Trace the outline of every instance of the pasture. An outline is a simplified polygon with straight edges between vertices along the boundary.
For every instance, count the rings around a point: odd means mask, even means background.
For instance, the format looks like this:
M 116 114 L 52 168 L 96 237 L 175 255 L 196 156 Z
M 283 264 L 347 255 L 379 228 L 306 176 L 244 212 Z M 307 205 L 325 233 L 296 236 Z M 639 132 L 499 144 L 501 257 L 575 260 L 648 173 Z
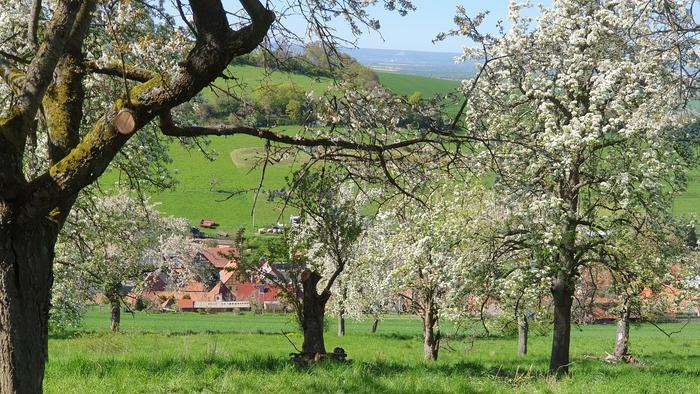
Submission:
M 394 393 L 492 392 L 621 393 L 692 393 L 700 386 L 700 324 L 692 323 L 669 339 L 651 325 L 633 326 L 631 333 L 632 351 L 641 362 L 636 365 L 610 365 L 595 359 L 613 348 L 614 325 L 601 325 L 574 327 L 572 339 L 572 375 L 558 380 L 545 375 L 549 356 L 550 334 L 531 337 L 529 355 L 516 357 L 516 339 L 512 337 L 471 338 L 463 335 L 445 339 L 438 362 L 422 361 L 422 342 L 419 320 L 411 317 L 388 316 L 380 323 L 377 335 L 368 334 L 370 321 L 348 321 L 346 337 L 337 337 L 333 319 L 326 334 L 327 349 L 342 345 L 353 362 L 346 364 L 322 363 L 310 368 L 298 368 L 286 356 L 295 349 L 280 332 L 294 330 L 290 315 L 216 314 L 124 314 L 121 334 L 108 333 L 108 314 L 103 308 L 89 311 L 83 329 L 50 338 L 45 385 L 46 393 L 160 393 L 337 392 L 358 393 L 371 392 Z M 288 339 L 301 346 L 301 335 L 292 331 Z M 445 324 L 442 328 L 447 335 L 455 334 L 455 325 Z M 677 330 L 680 325 L 665 326 Z
M 280 189 L 286 185 L 285 178 L 291 175 L 294 167 L 292 162 L 288 160 L 267 167 L 261 193 L 253 213 L 254 190 L 259 187 L 263 168 L 254 165 L 263 155 L 264 141 L 250 136 L 212 137 L 210 148 L 218 154 L 214 161 L 207 160 L 200 152 L 186 150 L 174 143 L 170 151 L 173 161 L 170 166 L 177 174 L 178 183 L 175 188 L 154 194 L 152 200 L 161 203 L 160 210 L 169 214 L 186 218 L 196 225 L 202 218 L 212 218 L 221 224 L 220 229 L 230 234 L 240 227 L 245 227 L 250 235 L 259 227 L 265 227 L 279 220 L 286 224 L 290 215 L 297 214 L 292 210 L 283 211 L 283 204 L 268 201 L 265 191 Z M 231 89 L 241 95 L 251 95 L 254 87 L 266 83 L 271 84 L 292 83 L 308 91 L 312 90 L 321 93 L 326 87 L 330 80 L 307 77 L 303 75 L 269 71 L 263 68 L 244 65 L 234 65 L 229 68 L 232 75 L 236 76 L 237 80 L 220 80 L 215 84 L 222 89 Z M 425 98 L 438 94 L 445 94 L 455 90 L 459 82 L 385 72 L 377 72 L 380 82 L 396 94 L 409 95 L 419 90 Z M 697 200 L 700 195 L 700 170 L 690 173 L 688 190 L 676 199 L 674 214 L 679 215 L 695 214 L 699 212 Z M 299 126 L 279 126 L 275 131 L 291 134 L 299 133 Z M 217 92 L 207 89 L 204 93 L 205 98 L 210 98 Z M 245 85 L 236 81 L 248 81 Z

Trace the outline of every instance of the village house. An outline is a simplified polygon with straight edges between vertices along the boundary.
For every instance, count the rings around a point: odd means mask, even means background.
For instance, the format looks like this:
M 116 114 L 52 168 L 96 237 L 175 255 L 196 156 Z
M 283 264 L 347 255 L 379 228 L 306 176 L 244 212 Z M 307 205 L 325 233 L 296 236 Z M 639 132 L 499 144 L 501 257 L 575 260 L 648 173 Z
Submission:
M 192 311 L 200 309 L 215 310 L 248 310 L 286 311 L 285 307 L 279 299 L 280 289 L 268 282 L 264 275 L 249 275 L 239 270 L 238 263 L 240 256 L 240 251 L 235 247 L 228 245 L 219 245 L 203 249 L 193 258 L 198 259 L 200 263 L 210 264 L 219 274 L 216 283 L 206 283 L 200 278 L 194 278 L 190 280 L 183 286 L 178 287 L 174 285 L 166 273 L 161 272 L 148 274 L 145 287 L 131 297 L 135 300 L 140 299 L 151 307 L 161 310 L 171 310 Z M 280 278 L 287 278 L 286 274 L 265 261 L 261 261 L 263 273 L 275 275 Z

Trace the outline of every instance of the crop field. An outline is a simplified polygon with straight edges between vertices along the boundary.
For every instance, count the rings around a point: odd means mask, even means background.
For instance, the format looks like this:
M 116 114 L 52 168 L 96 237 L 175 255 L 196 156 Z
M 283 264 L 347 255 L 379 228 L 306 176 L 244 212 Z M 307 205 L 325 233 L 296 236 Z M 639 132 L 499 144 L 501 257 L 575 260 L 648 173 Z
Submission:
M 289 341 L 300 347 L 301 337 L 295 330 L 290 315 L 218 314 L 124 314 L 121 333 L 113 334 L 107 331 L 109 318 L 106 309 L 92 309 L 81 330 L 51 337 L 45 383 L 46 393 L 220 393 L 317 392 L 359 393 L 370 392 L 395 393 L 415 392 L 432 393 L 454 392 L 659 393 L 693 393 L 700 385 L 700 324 L 693 322 L 669 338 L 650 325 L 633 326 L 631 333 L 631 349 L 640 362 L 633 365 L 611 365 L 600 361 L 613 347 L 615 326 L 611 325 L 582 326 L 573 330 L 571 375 L 558 380 L 546 375 L 551 335 L 531 336 L 528 356 L 516 356 L 516 339 L 512 337 L 476 338 L 462 336 L 445 338 L 438 362 L 423 362 L 420 323 L 416 318 L 389 316 L 380 323 L 377 335 L 368 334 L 370 321 L 348 321 L 346 337 L 337 337 L 332 320 L 326 335 L 326 348 L 343 347 L 352 361 L 346 364 L 322 363 L 309 368 L 298 367 L 289 360 L 288 353 L 295 351 Z M 454 334 L 457 327 L 448 323 L 442 327 L 446 335 Z M 666 330 L 679 330 L 682 324 L 665 325 Z M 286 339 L 280 331 L 291 332 Z

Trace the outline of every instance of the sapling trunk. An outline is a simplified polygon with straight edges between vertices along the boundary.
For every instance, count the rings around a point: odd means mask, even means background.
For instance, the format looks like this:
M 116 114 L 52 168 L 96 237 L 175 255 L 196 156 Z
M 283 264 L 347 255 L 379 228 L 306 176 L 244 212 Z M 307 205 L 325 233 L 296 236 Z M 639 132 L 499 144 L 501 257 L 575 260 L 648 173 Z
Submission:
M 625 356 L 629 355 L 629 330 L 630 310 L 629 299 L 626 299 L 623 304 L 617 321 L 616 344 L 615 342 L 614 354 L 615 358 L 619 359 Z
M 338 317 L 338 336 L 345 336 L 345 320 L 344 313 L 345 313 L 343 309 L 342 308 L 339 312 Z
M 517 322 L 518 326 L 518 355 L 526 355 L 527 353 L 528 338 L 529 328 L 528 317 L 524 314 L 519 313 Z
M 371 333 L 374 334 L 376 333 L 379 322 L 379 320 L 378 318 L 374 318 L 372 324 L 371 329 Z
M 428 300 L 423 317 L 424 354 L 426 360 L 437 360 L 438 356 L 441 336 L 437 311 L 432 302 Z

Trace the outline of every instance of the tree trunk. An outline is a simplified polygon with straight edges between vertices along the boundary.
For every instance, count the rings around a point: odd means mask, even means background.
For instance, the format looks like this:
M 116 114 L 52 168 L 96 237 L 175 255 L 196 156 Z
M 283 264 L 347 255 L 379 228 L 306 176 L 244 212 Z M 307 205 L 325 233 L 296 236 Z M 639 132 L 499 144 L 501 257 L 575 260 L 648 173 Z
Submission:
M 630 314 L 629 301 L 627 298 L 622 306 L 617 323 L 616 344 L 615 342 L 614 356 L 619 359 L 625 356 L 629 355 L 629 322 Z
M 440 332 L 437 311 L 433 306 L 432 302 L 427 302 L 423 318 L 424 353 L 425 359 L 428 360 L 437 360 L 438 356 L 440 340 Z
M 48 355 L 48 315 L 50 307 L 50 290 L 53 280 L 52 266 L 53 258 L 53 249 L 56 239 L 53 224 L 45 221 L 22 225 L 13 222 L 8 213 L 8 206 L 0 202 L 0 393 L 41 393 L 45 362 Z
M 528 319 L 526 315 L 519 313 L 518 316 L 518 355 L 526 355 L 527 353 L 528 334 L 529 328 Z
M 338 319 L 338 336 L 345 336 L 345 320 L 344 313 L 345 313 L 343 309 L 342 308 L 339 312 Z
M 345 312 L 344 305 L 346 301 L 347 295 L 347 289 L 342 281 L 338 280 L 337 283 L 338 287 L 340 290 L 337 295 L 338 299 L 339 308 L 338 323 L 338 336 L 345 336 Z
M 379 320 L 378 318 L 374 318 L 372 324 L 371 329 L 371 333 L 374 334 L 376 333 L 379 322 Z
M 554 321 L 553 338 L 550 362 L 550 372 L 558 375 L 568 373 L 570 336 L 571 332 L 571 309 L 573 292 L 566 279 L 560 273 L 560 277 L 554 280 L 551 291 L 554 303 Z
M 115 283 L 108 283 L 105 288 L 105 297 L 109 300 L 110 306 L 110 328 L 112 332 L 118 332 L 119 330 L 121 311 L 121 300 L 120 295 L 121 285 L 120 281 Z
M 318 294 L 316 286 L 321 277 L 317 272 L 306 271 L 302 274 L 303 296 L 303 312 L 302 327 L 304 334 L 304 341 L 302 347 L 302 351 L 305 355 L 312 356 L 318 353 L 322 354 L 326 353 L 324 338 L 324 321 L 325 307 L 328 296 L 325 294 Z
M 121 305 L 118 303 L 110 302 L 111 313 L 110 328 L 112 332 L 118 332 L 119 330 Z

